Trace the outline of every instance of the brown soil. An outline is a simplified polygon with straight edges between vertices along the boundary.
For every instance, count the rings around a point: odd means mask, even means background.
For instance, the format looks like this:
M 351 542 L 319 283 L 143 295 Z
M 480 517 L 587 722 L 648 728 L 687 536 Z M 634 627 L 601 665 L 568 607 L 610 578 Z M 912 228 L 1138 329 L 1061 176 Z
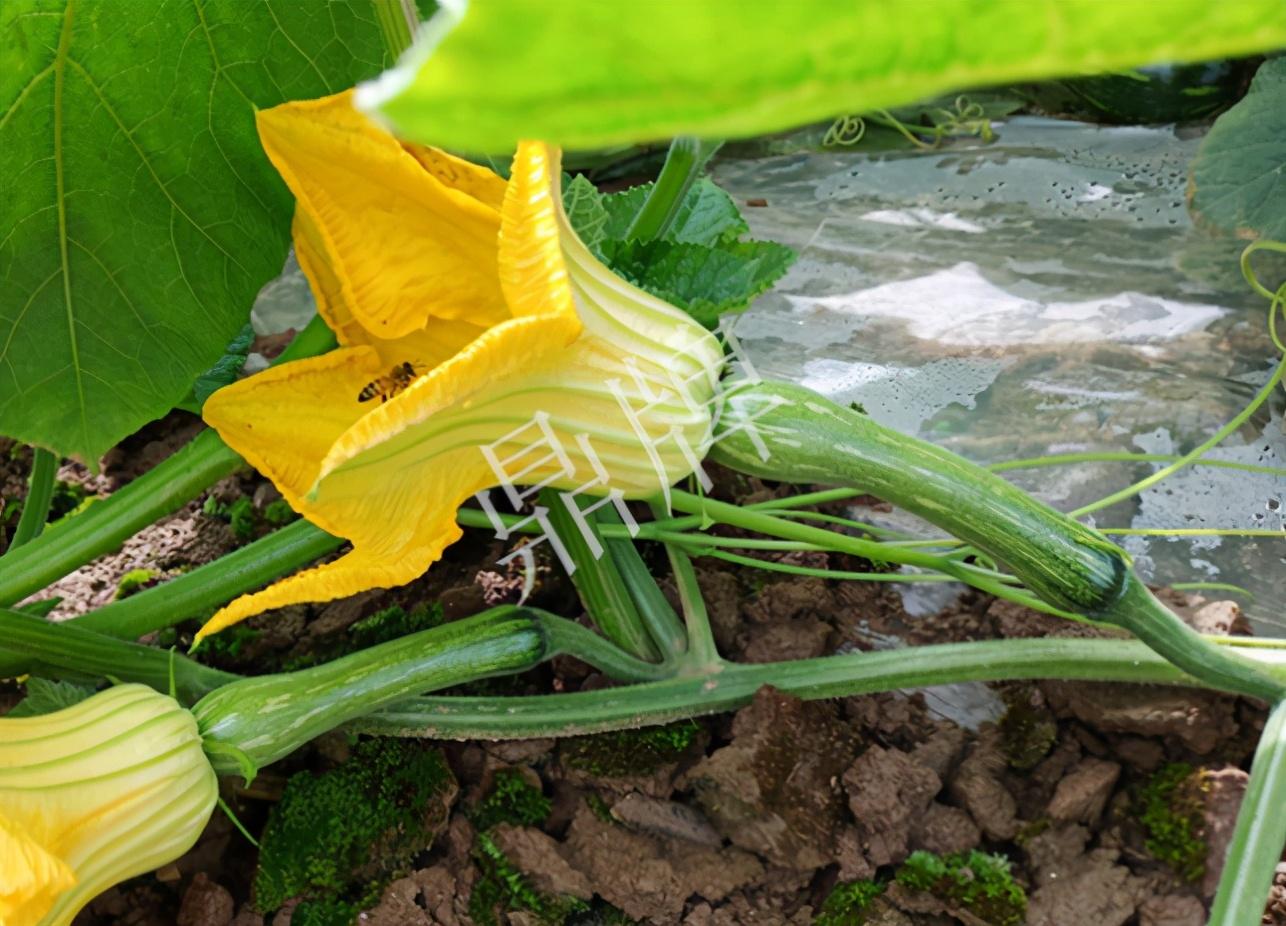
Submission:
M 533 890 L 614 906 L 635 922 L 695 926 L 809 924 L 838 882 L 890 875 L 915 849 L 947 854 L 976 848 L 1008 856 L 1031 901 L 1026 922 L 1035 926 L 1197 926 L 1204 922 L 1264 711 L 1257 703 L 1203 692 L 1140 686 L 1044 682 L 995 686 L 1008 712 L 971 730 L 953 720 L 965 692 L 895 693 L 807 703 L 768 688 L 734 715 L 705 719 L 688 753 L 651 769 L 593 774 L 571 760 L 581 741 L 442 744 L 461 789 L 446 830 L 360 920 L 367 924 L 470 926 L 469 895 L 479 878 L 470 813 L 499 769 L 517 767 L 553 801 L 548 821 L 540 828 L 502 825 L 491 832 L 495 843 Z M 1093 632 L 970 592 L 935 617 L 910 618 L 893 586 L 795 578 L 699 560 L 699 574 L 719 646 L 730 659 L 756 662 L 958 640 Z M 386 606 L 440 602 L 449 620 L 517 596 L 517 578 L 492 566 L 505 549 L 473 533 L 425 577 L 409 586 L 317 607 L 292 608 L 253 621 L 260 633 L 234 657 L 236 668 L 264 668 L 330 650 L 354 622 Z M 257 854 L 218 812 L 195 849 L 172 866 L 106 892 L 76 922 L 80 924 L 215 926 L 291 923 L 291 905 L 265 918 L 254 911 L 250 890 Z M 58 583 L 59 614 L 73 615 L 109 600 L 123 572 L 140 566 L 173 572 L 206 561 L 236 545 L 226 524 L 201 513 L 199 501 L 97 563 Z M 1139 791 L 1159 769 L 1178 762 L 1191 764 L 1201 785 L 1191 790 L 1209 853 L 1186 878 L 1155 857 L 1139 817 Z M 331 767 L 349 752 L 343 737 L 327 737 L 261 776 L 250 790 L 225 784 L 224 793 L 253 832 L 257 831 L 290 772 Z M 972 926 L 985 920 L 933 897 L 894 887 L 872 906 L 868 923 Z M 511 684 L 507 691 L 569 691 L 606 684 L 585 666 L 563 658 Z M 1240 630 L 1235 605 L 1172 594 L 1175 607 L 1202 629 Z M 556 567 L 544 565 L 535 603 L 576 616 L 575 594 Z M 218 494 L 272 501 L 256 477 L 242 475 L 213 490 Z M 1285 865 L 1263 923 L 1286 926 Z M 808 565 L 870 569 L 849 557 L 809 553 Z M 781 490 L 738 478 L 736 495 L 759 497 Z M 119 483 L 110 468 L 91 483 L 106 492 Z M 534 926 L 538 918 L 516 911 L 499 921 Z

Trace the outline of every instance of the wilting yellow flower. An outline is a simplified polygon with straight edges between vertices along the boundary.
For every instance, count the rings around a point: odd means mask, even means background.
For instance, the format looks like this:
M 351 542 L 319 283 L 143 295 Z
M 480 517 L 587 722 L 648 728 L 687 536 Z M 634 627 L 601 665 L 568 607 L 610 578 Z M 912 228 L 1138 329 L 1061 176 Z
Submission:
M 217 782 L 192 715 L 172 699 L 140 685 L 120 685 L 56 713 L 26 718 L 0 718 L 0 926 L 58 926 L 69 923 L 86 903 L 108 887 L 173 861 L 193 846 L 217 802 Z
M 712 399 L 723 355 L 716 340 L 680 310 L 631 286 L 608 270 L 576 237 L 561 206 L 559 153 L 538 142 L 519 146 L 508 183 L 492 172 L 438 150 L 401 143 L 352 108 L 350 94 L 285 105 L 258 114 L 262 145 L 297 199 L 293 236 L 298 259 L 341 348 L 326 355 L 274 367 L 214 393 L 203 412 L 225 441 L 274 482 L 290 505 L 318 526 L 353 543 L 344 557 L 237 600 L 211 618 L 203 636 L 269 608 L 403 584 L 421 575 L 460 534 L 454 515 L 461 502 L 525 469 L 513 482 L 571 490 L 598 482 L 587 494 L 651 495 L 690 473 L 710 443 Z M 388 401 L 358 398 L 381 391 Z M 493 464 L 514 457 L 502 472 Z

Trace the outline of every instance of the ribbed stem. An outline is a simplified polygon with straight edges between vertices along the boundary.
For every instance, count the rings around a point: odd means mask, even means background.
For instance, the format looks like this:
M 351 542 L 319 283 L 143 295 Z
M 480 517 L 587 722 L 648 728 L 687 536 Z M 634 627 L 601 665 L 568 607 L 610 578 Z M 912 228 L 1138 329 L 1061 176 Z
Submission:
M 679 136 L 672 141 L 663 166 L 644 203 L 628 227 L 625 237 L 630 240 L 649 241 L 663 236 L 673 222 L 691 186 L 699 176 L 705 164 L 719 147 L 718 142 L 705 142 L 689 136 Z
M 1204 638 L 1159 601 L 1132 572 L 1128 577 L 1124 592 L 1116 604 L 1101 617 L 1127 630 L 1179 668 L 1216 688 L 1260 698 L 1272 704 L 1286 695 L 1286 676 L 1279 667 L 1275 670 L 1245 656 L 1231 648 L 1218 645 Z
M 204 616 L 237 595 L 256 589 L 276 578 L 300 568 L 337 549 L 343 542 L 301 519 L 214 561 L 164 583 L 70 620 L 65 623 L 112 637 L 132 640 L 191 618 Z M 11 653 L 0 651 L 0 677 L 15 677 L 29 671 L 31 667 Z
M 524 609 L 532 615 L 546 634 L 551 655 L 558 654 L 572 655 L 599 670 L 611 678 L 623 681 L 649 681 L 669 677 L 674 673 L 668 664 L 646 662 L 628 654 L 606 639 L 597 635 L 591 630 L 572 621 L 535 609 Z
M 396 62 L 400 55 L 411 43 L 413 35 L 413 27 L 417 18 L 412 0 L 371 0 L 371 6 L 381 30 L 390 62 Z
M 28 489 L 18 523 L 10 540 L 8 550 L 13 550 L 38 537 L 43 530 L 48 518 L 59 461 L 56 455 L 41 448 L 32 448 L 32 465 L 28 480 Z
M 55 677 L 94 676 L 144 684 L 168 694 L 172 677 L 178 699 L 190 705 L 221 686 L 237 680 L 238 676 L 201 665 L 185 656 L 111 638 L 78 627 L 50 622 L 38 617 L 7 609 L 0 609 L 0 640 L 5 652 L 19 655 L 26 665 L 37 665 Z
M 658 662 L 660 657 L 641 615 L 621 575 L 614 558 L 609 555 L 594 519 L 583 515 L 578 519 L 567 506 L 576 504 L 574 499 L 564 500 L 558 491 L 546 489 L 540 493 L 541 504 L 548 509 L 548 519 L 554 534 L 566 550 L 576 568 L 570 577 L 589 616 L 608 638 L 623 650 L 636 657 L 651 662 Z M 597 545 L 597 551 L 591 547 L 591 541 Z
M 710 669 L 719 665 L 721 661 L 714 638 L 706 606 L 692 562 L 687 554 L 673 545 L 667 545 L 666 549 L 682 606 L 689 645 L 688 666 L 700 669 Z
M 731 710 L 744 706 L 762 686 L 769 685 L 803 699 L 822 699 L 957 682 L 1055 678 L 1073 680 L 1200 685 L 1139 643 L 1120 640 L 1043 638 L 921 646 L 758 665 L 725 664 L 715 673 L 571 694 L 522 697 L 420 697 L 386 708 L 349 725 L 354 731 L 445 739 L 505 739 L 574 735 L 657 724 Z
M 244 465 L 240 457 L 223 443 L 214 431 L 206 431 L 157 467 L 117 491 L 110 498 L 90 506 L 57 531 L 43 535 L 0 559 L 0 604 L 8 605 L 40 590 L 94 558 L 117 549 L 127 537 L 175 511 L 222 478 Z
M 245 772 L 278 760 L 322 733 L 410 696 L 492 676 L 521 673 L 559 654 L 572 655 L 618 679 L 652 679 L 669 670 L 634 659 L 585 627 L 536 609 L 505 606 L 360 651 L 317 667 L 296 672 L 238 680 L 208 695 L 193 709 L 207 742 L 211 761 L 221 773 Z
M 1239 926 L 1259 923 L 1272 885 L 1276 868 L 1286 846 L 1286 701 L 1277 704 L 1270 714 L 1256 751 L 1246 792 L 1242 801 L 1217 891 L 1209 926 Z
M 641 620 L 664 661 L 671 661 L 683 655 L 687 648 L 687 639 L 683 626 L 630 537 L 610 537 L 607 532 L 617 530 L 625 532 L 626 528 L 613 506 L 597 511 L 597 521 L 603 536 L 603 542 L 612 558 L 638 610 Z
M 123 639 L 136 639 L 142 635 L 175 625 L 183 620 L 204 615 L 238 595 L 258 588 L 287 573 L 303 567 L 339 548 L 345 542 L 300 519 L 220 558 L 162 584 L 145 590 L 74 619 L 77 625 Z

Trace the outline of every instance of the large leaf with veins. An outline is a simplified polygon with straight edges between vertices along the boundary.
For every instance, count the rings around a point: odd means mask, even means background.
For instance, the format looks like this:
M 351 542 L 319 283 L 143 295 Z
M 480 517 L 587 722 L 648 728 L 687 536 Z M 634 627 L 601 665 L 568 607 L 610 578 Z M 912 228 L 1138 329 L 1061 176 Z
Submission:
M 256 291 L 281 269 L 289 241 L 290 197 L 258 146 L 253 109 L 336 91 L 378 72 L 387 62 L 373 0 L 334 0 L 325 4 L 277 0 L 95 0 L 2 0 L 0 18 L 0 433 L 93 463 L 110 445 L 178 402 L 244 323 Z
M 1202 223 L 1246 239 L 1264 238 L 1286 240 L 1286 57 L 1266 61 L 1257 72 L 1246 96 L 1217 119 L 1192 161 L 1189 198 L 1194 217 Z
M 974 86 L 1124 69 L 1150 63 L 1195 61 L 1268 50 L 1286 45 L 1286 5 L 1280 0 L 754 0 L 632 0 L 471 0 L 458 24 L 452 23 L 466 0 L 451 0 L 395 75 L 363 91 L 362 104 L 382 111 L 404 135 L 417 140 L 474 152 L 502 152 L 519 138 L 540 138 L 570 147 L 596 147 L 690 134 L 710 138 L 746 137 L 847 113 L 891 107 Z

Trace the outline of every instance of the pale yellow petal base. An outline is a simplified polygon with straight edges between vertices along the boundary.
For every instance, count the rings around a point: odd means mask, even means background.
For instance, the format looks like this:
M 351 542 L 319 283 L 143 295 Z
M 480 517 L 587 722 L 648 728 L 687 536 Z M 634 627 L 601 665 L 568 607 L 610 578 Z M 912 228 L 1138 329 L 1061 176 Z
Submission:
M 0 926 L 35 926 L 52 906 L 59 894 L 73 887 L 77 880 L 70 867 L 60 859 L 51 854 L 5 817 L 0 814 Z

